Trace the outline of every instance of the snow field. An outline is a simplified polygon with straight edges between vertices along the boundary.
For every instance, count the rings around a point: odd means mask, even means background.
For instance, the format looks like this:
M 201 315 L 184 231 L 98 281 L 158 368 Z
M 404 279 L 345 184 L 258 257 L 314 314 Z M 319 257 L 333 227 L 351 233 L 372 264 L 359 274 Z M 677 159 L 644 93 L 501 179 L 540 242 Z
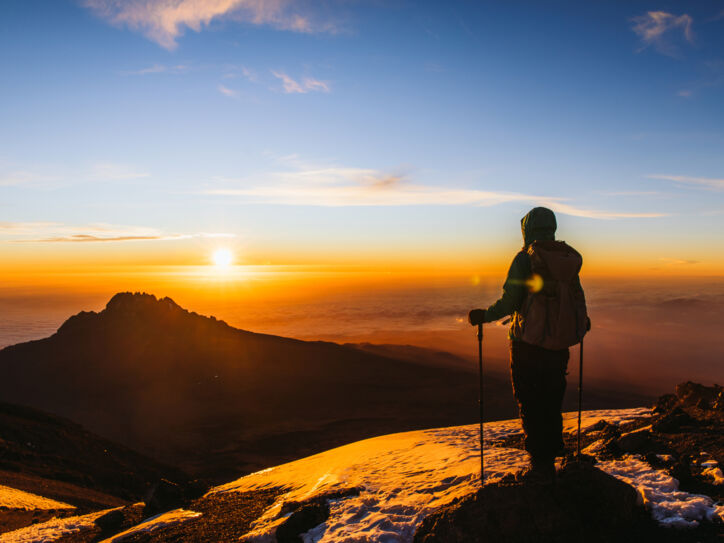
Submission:
M 468 494 L 479 486 L 478 428 L 474 426 L 394 434 L 358 442 L 252 475 L 215 489 L 211 492 L 249 491 L 272 487 L 280 487 L 287 491 L 253 525 L 252 530 L 241 540 L 248 542 L 273 542 L 276 527 L 286 519 L 279 514 L 285 501 L 302 501 L 323 493 L 358 487 L 363 489 L 359 495 L 330 501 L 331 518 L 305 535 L 304 541 L 377 541 L 381 542 L 410 541 L 417 527 L 426 515 L 455 499 Z M 521 450 L 502 448 L 491 448 L 486 451 L 486 480 L 496 480 L 509 473 L 515 473 L 525 465 L 526 455 Z
M 252 525 L 252 529 L 240 540 L 249 543 L 273 542 L 275 529 L 287 518 L 280 514 L 283 504 L 290 501 L 303 501 L 328 492 L 359 487 L 363 490 L 358 494 L 330 501 L 330 518 L 303 535 L 305 543 L 378 541 L 383 543 L 410 542 L 416 529 L 424 517 L 455 499 L 474 492 L 480 485 L 479 433 L 477 425 L 408 432 L 378 437 L 350 444 L 293 462 L 258 472 L 213 489 L 210 493 L 260 490 L 279 487 L 283 492 L 273 505 Z M 528 457 L 524 451 L 500 446 L 501 440 L 522 432 L 518 419 L 485 424 L 485 482 L 498 480 L 508 474 L 514 474 L 527 467 Z M 582 418 L 582 429 L 588 429 L 602 418 L 617 425 L 651 414 L 649 409 L 587 411 Z M 577 413 L 568 413 L 563 416 L 566 432 L 577 428 Z
M 9 532 L 0 535 L 0 543 L 47 543 L 55 541 L 67 536 L 95 528 L 95 520 L 113 509 L 108 509 L 85 515 L 62 518 L 63 519 L 54 518 L 48 521 Z
M 68 517 L 62 519 L 54 518 L 48 521 L 0 535 L 0 543 L 48 543 L 56 541 L 70 535 L 97 528 L 94 520 L 115 509 L 108 509 L 81 516 Z M 180 509 L 176 509 L 147 519 L 143 522 L 129 529 L 103 541 L 100 543 L 113 543 L 122 541 L 128 537 L 140 533 L 148 533 L 201 516 L 201 513 Z
M 149 518 L 137 525 L 110 538 L 104 540 L 100 543 L 117 543 L 131 536 L 142 533 L 148 533 L 184 522 L 190 519 L 199 517 L 202 513 L 180 509 L 176 509 Z
M 76 509 L 71 505 L 34 494 L 6 486 L 0 485 L 0 507 L 19 510 L 49 510 Z

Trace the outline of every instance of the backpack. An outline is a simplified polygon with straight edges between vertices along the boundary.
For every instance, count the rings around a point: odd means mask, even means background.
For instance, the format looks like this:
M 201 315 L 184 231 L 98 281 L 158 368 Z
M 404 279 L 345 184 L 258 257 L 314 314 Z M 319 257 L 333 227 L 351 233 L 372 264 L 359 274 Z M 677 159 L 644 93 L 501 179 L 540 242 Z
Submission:
M 515 337 L 527 343 L 553 350 L 565 349 L 580 342 L 587 331 L 588 320 L 585 299 L 578 275 L 582 265 L 582 257 L 577 251 L 562 241 L 535 241 L 526 249 L 531 263 L 532 276 L 529 282 L 530 289 L 520 309 L 515 315 L 513 323 L 513 333 Z

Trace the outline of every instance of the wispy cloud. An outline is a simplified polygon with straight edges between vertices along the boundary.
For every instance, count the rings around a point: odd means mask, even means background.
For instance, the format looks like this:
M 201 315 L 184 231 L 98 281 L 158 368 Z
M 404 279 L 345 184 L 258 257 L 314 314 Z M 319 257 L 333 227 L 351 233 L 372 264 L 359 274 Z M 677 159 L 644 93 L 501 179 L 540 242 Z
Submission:
M 606 192 L 599 192 L 599 194 L 606 196 L 661 196 L 669 196 L 659 191 L 608 191 Z
M 513 202 L 523 202 L 535 205 L 545 205 L 561 213 L 576 216 L 600 219 L 635 218 L 649 218 L 663 216 L 658 213 L 628 213 L 579 208 L 564 199 L 501 191 L 455 188 L 415 184 L 403 175 L 370 169 L 335 167 L 312 168 L 299 166 L 295 170 L 271 174 L 250 187 L 248 182 L 226 180 L 226 187 L 204 190 L 204 194 L 239 197 L 250 203 L 269 203 L 285 205 L 318 206 L 338 207 L 345 206 L 490 206 Z M 229 187 L 230 182 L 235 186 Z
M 322 81 L 309 77 L 305 77 L 299 81 L 296 80 L 283 72 L 271 71 L 274 76 L 282 81 L 284 93 L 306 93 L 313 91 L 329 92 L 330 88 L 327 82 Z
M 142 75 L 159 74 L 163 73 L 168 74 L 179 74 L 186 73 L 189 69 L 189 66 L 180 64 L 176 65 L 171 65 L 155 64 L 141 69 L 122 72 L 123 75 Z
M 709 178 L 675 175 L 657 174 L 650 174 L 645 177 L 652 179 L 665 180 L 688 185 L 692 185 L 711 189 L 724 190 L 724 178 Z
M 249 81 L 249 82 L 256 83 L 258 82 L 258 76 L 256 72 L 250 68 L 242 65 L 237 66 L 235 65 L 225 65 L 224 68 L 224 73 L 222 77 L 225 79 L 231 79 L 235 78 L 242 77 Z
M 128 241 L 151 240 L 174 239 L 169 237 L 159 236 L 99 236 L 88 234 L 75 234 L 67 236 L 55 237 L 40 239 L 17 240 L 19 241 L 28 242 L 109 242 Z
M 668 215 L 664 213 L 652 212 L 624 212 L 610 211 L 582 208 L 559 201 L 555 200 L 538 199 L 535 203 L 546 205 L 556 212 L 572 216 L 596 219 L 610 220 L 613 219 L 638 218 L 660 218 Z
M 46 172 L 54 168 L 42 167 L 36 170 L 0 168 L 0 186 L 17 186 L 50 187 L 68 185 L 83 182 L 128 181 L 151 177 L 149 173 L 129 165 L 111 162 L 98 162 L 76 171 L 65 171 L 51 174 Z
M 681 259 L 669 258 L 662 258 L 658 259 L 668 265 L 682 266 L 695 265 L 700 263 L 700 261 L 694 260 Z
M 339 28 L 332 22 L 319 22 L 303 9 L 307 4 L 301 4 L 293 0 L 84 0 L 84 4 L 99 16 L 117 26 L 126 26 L 132 30 L 141 32 L 149 39 L 170 50 L 176 49 L 178 38 L 183 35 L 186 28 L 199 32 L 215 19 L 230 19 L 254 25 L 268 25 L 278 29 L 307 33 L 320 32 L 336 32 Z
M 679 56 L 679 48 L 677 44 L 682 41 L 692 43 L 694 39 L 692 27 L 693 23 L 692 17 L 686 14 L 676 15 L 662 11 L 652 11 L 632 19 L 632 28 L 642 42 L 641 50 L 652 47 L 662 54 L 674 57 Z
M 36 221 L 38 222 L 0 222 L 0 242 L 27 243 L 73 243 L 104 242 L 145 241 L 155 241 L 176 240 L 197 238 L 236 237 L 232 233 L 198 233 L 168 234 L 153 228 L 132 226 L 122 226 L 99 223 L 75 226 L 62 223 Z
M 218 88 L 219 92 L 225 96 L 232 98 L 237 98 L 238 96 L 238 92 L 219 83 Z

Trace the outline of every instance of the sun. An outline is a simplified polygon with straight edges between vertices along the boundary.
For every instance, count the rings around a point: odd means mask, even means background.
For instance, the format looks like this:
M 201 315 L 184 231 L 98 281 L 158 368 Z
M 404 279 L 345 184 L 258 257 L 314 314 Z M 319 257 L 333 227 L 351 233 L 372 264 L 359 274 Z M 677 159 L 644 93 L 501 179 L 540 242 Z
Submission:
M 214 251 L 212 255 L 212 259 L 215 267 L 220 268 L 227 268 L 231 266 L 233 262 L 233 254 L 229 249 L 221 248 Z

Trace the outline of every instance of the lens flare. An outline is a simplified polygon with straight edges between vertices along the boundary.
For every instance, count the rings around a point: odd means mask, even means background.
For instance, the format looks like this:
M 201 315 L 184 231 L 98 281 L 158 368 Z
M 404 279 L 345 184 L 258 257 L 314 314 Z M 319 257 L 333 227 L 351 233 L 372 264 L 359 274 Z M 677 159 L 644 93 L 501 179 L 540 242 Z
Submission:
M 533 274 L 526 282 L 527 288 L 528 286 L 529 291 L 534 293 L 539 292 L 543 289 L 544 285 L 544 281 L 542 277 L 538 274 Z

